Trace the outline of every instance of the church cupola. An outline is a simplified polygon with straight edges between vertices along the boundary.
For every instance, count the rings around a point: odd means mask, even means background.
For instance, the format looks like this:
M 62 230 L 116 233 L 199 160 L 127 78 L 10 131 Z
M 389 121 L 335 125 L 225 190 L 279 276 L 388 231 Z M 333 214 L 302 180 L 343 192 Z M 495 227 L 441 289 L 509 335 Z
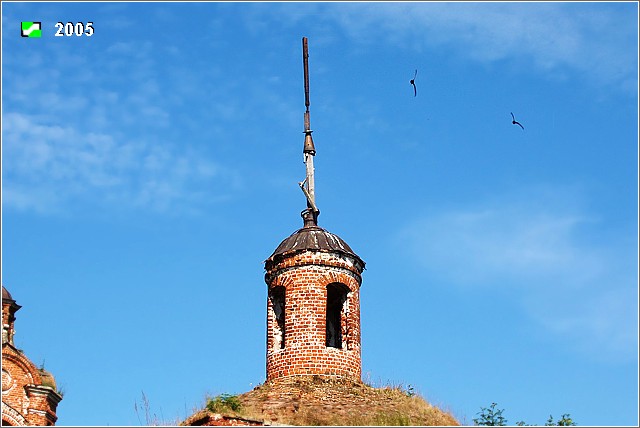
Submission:
M 359 290 L 362 280 L 361 276 L 365 263 L 341 238 L 318 226 L 317 220 L 319 212 L 315 202 L 315 186 L 313 161 L 316 151 L 311 134 L 309 114 L 309 83 L 307 39 L 303 37 L 303 56 L 306 110 L 304 116 L 305 134 L 303 152 L 306 169 L 306 179 L 298 184 L 306 197 L 307 207 L 302 213 L 303 227 L 285 239 L 265 262 L 265 280 L 268 287 L 267 312 L 267 381 L 290 376 L 310 375 L 351 378 L 359 381 L 361 377 L 360 312 Z
M 62 396 L 57 388 L 53 375 L 42 367 L 38 368 L 26 356 L 23 352 L 14 346 L 14 334 L 15 312 L 21 308 L 3 286 L 2 291 L 2 320 L 3 324 L 2 343 L 2 425 L 24 426 L 28 425 L 45 426 L 55 425 L 57 419 L 56 410 Z
M 13 337 L 15 333 L 14 327 L 15 317 L 15 312 L 22 308 L 13 299 L 10 293 L 2 285 L 2 344 L 8 343 L 14 345 Z

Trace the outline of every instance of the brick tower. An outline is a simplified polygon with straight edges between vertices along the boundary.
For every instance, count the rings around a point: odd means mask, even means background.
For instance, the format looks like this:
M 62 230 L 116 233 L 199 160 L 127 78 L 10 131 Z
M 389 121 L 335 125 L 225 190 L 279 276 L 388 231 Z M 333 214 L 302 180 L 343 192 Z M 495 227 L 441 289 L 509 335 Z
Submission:
M 307 207 L 302 212 L 303 226 L 281 242 L 265 262 L 265 280 L 267 287 L 267 323 L 266 382 L 237 397 L 239 410 L 228 411 L 213 404 L 195 413 L 180 425 L 200 426 L 261 425 L 276 426 L 368 426 L 385 424 L 428 425 L 435 426 L 460 425 L 455 419 L 417 396 L 399 388 L 375 388 L 361 381 L 360 287 L 365 264 L 343 239 L 318 226 L 319 211 L 316 204 L 313 161 L 316 152 L 310 129 L 307 38 L 302 38 L 303 53 L 305 101 L 303 154 L 307 177 L 299 185 L 306 198 Z
M 302 212 L 303 227 L 284 240 L 265 262 L 265 280 L 268 287 L 267 312 L 267 382 L 288 376 L 313 375 L 324 377 L 342 377 L 360 381 L 361 375 L 360 317 L 359 289 L 362 281 L 361 276 L 365 264 L 341 238 L 317 226 L 318 209 L 315 203 L 314 172 L 313 161 L 316 152 L 311 133 L 309 115 L 309 92 L 307 39 L 303 37 L 303 59 L 305 83 L 305 135 L 303 152 L 307 178 L 299 184 L 307 200 L 307 208 Z
M 58 391 L 53 376 L 42 368 L 37 368 L 14 344 L 14 331 L 15 312 L 21 308 L 13 299 L 10 293 L 2 286 L 2 425 L 30 425 L 47 426 L 54 425 L 57 419 L 56 408 L 62 397 Z

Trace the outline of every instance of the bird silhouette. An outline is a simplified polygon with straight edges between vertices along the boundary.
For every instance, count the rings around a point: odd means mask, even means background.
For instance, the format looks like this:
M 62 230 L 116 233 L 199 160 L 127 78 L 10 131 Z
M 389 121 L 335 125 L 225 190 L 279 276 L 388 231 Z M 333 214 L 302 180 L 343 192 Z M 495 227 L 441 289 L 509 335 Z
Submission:
M 512 120 L 512 124 L 517 125 L 519 125 L 524 131 L 524 129 L 523 125 L 516 121 L 514 116 L 512 112 L 511 111 Z
M 414 97 L 417 96 L 417 91 L 415 83 L 415 79 L 417 75 L 417 69 L 416 69 L 414 74 L 414 78 L 410 80 L 410 84 L 413 85 L 414 93 Z

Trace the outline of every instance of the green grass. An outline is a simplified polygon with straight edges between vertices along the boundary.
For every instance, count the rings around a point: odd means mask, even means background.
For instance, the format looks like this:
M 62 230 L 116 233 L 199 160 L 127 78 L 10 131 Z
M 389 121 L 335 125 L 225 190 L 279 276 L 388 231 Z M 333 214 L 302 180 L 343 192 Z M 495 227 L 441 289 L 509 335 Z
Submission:
M 206 409 L 214 413 L 223 413 L 231 411 L 237 413 L 241 411 L 242 407 L 241 403 L 236 395 L 226 394 L 221 394 L 215 397 L 209 398 L 207 400 Z

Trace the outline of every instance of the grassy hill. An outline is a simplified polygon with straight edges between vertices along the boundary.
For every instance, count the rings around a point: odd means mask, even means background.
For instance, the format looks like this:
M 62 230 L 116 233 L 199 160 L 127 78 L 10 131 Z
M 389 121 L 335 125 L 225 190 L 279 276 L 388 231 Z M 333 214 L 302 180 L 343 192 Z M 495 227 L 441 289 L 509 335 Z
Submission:
M 180 425 L 201 424 L 209 416 L 222 414 L 228 417 L 272 425 L 396 425 L 450 426 L 461 425 L 452 415 L 426 402 L 422 397 L 397 387 L 375 388 L 361 382 L 339 379 L 321 378 L 317 376 L 287 378 L 261 385 L 248 392 L 235 396 L 227 396 L 210 399 L 206 408 L 195 413 Z

